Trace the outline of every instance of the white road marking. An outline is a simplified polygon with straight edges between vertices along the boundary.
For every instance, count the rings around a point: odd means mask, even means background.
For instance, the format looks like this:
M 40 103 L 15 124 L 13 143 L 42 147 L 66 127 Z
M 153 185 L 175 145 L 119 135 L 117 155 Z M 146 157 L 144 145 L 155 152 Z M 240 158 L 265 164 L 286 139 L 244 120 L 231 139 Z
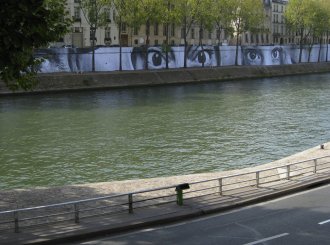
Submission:
M 153 228 L 145 229 L 137 231 L 129 232 L 128 232 L 124 234 L 109 236 L 106 238 L 96 239 L 98 240 L 81 243 L 84 244 L 92 244 L 92 242 L 96 242 L 105 241 L 109 239 L 109 237 L 114 238 L 120 238 L 128 236 L 142 233 L 146 233 L 152 231 L 156 231 L 164 229 L 172 228 L 190 224 L 195 223 L 206 220 L 216 217 L 219 217 L 239 212 L 244 210 L 248 210 L 253 208 L 256 206 L 264 206 L 271 203 L 275 203 L 284 200 L 297 196 L 301 196 L 308 193 L 318 190 L 324 189 L 329 187 L 330 185 L 326 185 L 324 186 L 319 187 L 309 190 L 303 191 L 272 200 L 267 201 L 252 205 L 246 207 L 242 207 L 237 209 L 221 213 L 212 215 L 208 215 L 207 217 L 199 218 L 192 220 L 182 222 L 175 224 L 161 226 Z
M 289 233 L 284 233 L 282 234 L 281 234 L 267 238 L 256 241 L 249 243 L 243 245 L 252 245 L 261 243 L 272 240 L 282 237 L 289 235 Z
M 328 220 L 326 220 L 319 223 L 317 224 L 322 225 L 328 223 L 330 223 L 330 219 Z

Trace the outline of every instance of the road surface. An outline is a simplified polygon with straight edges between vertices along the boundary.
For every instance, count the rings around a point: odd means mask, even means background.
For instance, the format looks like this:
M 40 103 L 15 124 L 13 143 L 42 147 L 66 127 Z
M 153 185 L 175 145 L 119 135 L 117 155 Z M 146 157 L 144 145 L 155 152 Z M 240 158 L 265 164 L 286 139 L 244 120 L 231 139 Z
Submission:
M 206 217 L 199 219 L 180 223 L 173 225 L 153 228 L 121 235 L 104 237 L 97 240 L 82 242 L 78 244 L 90 245 L 101 244 L 101 245 L 152 244 L 185 244 L 189 245 L 196 244 L 208 244 L 243 245 L 265 244 L 270 245 L 274 244 L 289 245 L 307 245 L 330 244 L 330 185 L 328 185 L 283 198 L 251 206 L 230 212 Z

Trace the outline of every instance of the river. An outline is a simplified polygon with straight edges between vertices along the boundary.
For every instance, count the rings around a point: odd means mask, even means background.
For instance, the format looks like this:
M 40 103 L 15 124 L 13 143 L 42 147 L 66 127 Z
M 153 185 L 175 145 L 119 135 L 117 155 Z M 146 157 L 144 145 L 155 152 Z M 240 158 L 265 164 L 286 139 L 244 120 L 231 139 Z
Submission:
M 52 186 L 167 176 L 220 171 L 258 165 L 270 162 L 320 144 L 330 140 L 330 74 L 295 76 L 267 79 L 261 79 L 182 85 L 121 89 L 101 91 L 67 92 L 52 94 L 9 96 L 0 96 L 0 189 L 27 188 L 41 186 Z

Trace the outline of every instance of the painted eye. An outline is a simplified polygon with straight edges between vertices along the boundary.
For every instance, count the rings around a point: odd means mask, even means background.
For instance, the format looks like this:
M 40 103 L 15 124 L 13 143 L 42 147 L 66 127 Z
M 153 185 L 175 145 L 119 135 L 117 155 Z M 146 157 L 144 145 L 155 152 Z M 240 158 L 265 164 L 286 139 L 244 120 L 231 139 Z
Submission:
M 159 52 L 155 52 L 152 56 L 152 62 L 154 66 L 160 66 L 162 63 L 162 57 L 160 53 Z
M 247 56 L 249 60 L 254 61 L 261 58 L 255 51 L 251 51 L 249 52 L 248 52 Z
M 206 59 L 204 52 L 200 51 L 198 53 L 197 59 L 198 57 L 198 62 L 201 63 L 205 63 Z
M 282 52 L 283 51 L 279 48 L 275 48 L 273 49 L 271 54 L 273 59 L 280 59 Z
M 152 68 L 163 68 L 165 66 L 166 62 L 165 58 L 164 57 L 161 52 L 162 51 L 154 50 L 149 50 L 148 55 L 148 61 L 151 69 Z
M 196 61 L 200 64 L 208 64 L 210 61 L 210 53 L 206 50 L 201 50 L 200 52 L 199 50 L 196 58 Z
M 262 55 L 258 50 L 250 49 L 251 50 L 247 50 L 245 53 L 246 64 L 253 65 L 261 65 L 263 60 L 263 56 Z

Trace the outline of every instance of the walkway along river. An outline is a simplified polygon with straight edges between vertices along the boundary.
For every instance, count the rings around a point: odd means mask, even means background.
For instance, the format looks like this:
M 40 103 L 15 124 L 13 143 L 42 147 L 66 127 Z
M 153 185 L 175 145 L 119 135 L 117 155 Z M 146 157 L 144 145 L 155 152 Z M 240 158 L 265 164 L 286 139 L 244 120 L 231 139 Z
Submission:
M 330 140 L 330 108 L 329 104 L 330 84 L 330 74 L 313 75 L 198 84 L 140 88 L 121 89 L 109 91 L 93 91 L 0 97 L 0 189 L 6 189 L 51 186 L 177 175 L 235 169 L 267 163 Z

